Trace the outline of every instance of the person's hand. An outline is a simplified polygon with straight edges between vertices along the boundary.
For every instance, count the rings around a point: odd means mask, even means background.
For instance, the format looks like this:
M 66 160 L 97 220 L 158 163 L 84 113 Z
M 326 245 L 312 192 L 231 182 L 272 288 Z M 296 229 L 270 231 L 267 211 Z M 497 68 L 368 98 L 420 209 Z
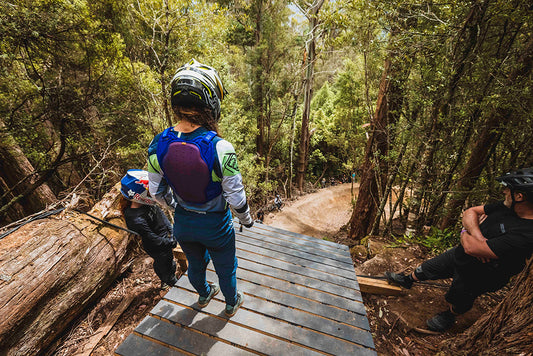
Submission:
M 248 224 L 241 224 L 243 225 L 247 228 L 251 228 L 253 226 L 254 222 L 252 221 Z

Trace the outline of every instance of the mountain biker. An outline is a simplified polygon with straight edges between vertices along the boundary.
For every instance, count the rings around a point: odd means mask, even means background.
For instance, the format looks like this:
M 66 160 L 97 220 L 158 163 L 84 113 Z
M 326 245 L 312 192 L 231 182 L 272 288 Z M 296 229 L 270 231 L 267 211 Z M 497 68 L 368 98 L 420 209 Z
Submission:
M 177 202 L 174 219 L 174 235 L 185 253 L 189 263 L 188 276 L 190 282 L 199 294 L 198 305 L 204 308 L 221 289 L 226 303 L 225 313 L 229 317 L 233 316 L 244 301 L 243 293 L 237 290 L 236 279 L 237 259 L 235 253 L 235 234 L 230 207 L 234 209 L 235 214 L 243 226 L 251 227 L 253 223 L 235 153 L 233 146 L 217 134 L 220 115 L 220 104 L 226 93 L 216 69 L 193 60 L 178 69 L 171 82 L 171 105 L 177 124 L 154 137 L 148 149 L 149 177 L 149 190 L 154 197 L 164 205 L 167 201 L 163 196 L 171 189 Z M 220 285 L 206 282 L 206 268 L 212 258 Z
M 423 263 L 411 274 L 406 276 L 391 272 L 384 273 L 388 282 L 409 289 L 414 282 L 450 278 L 454 279 L 445 297 L 450 307 L 427 321 L 430 330 L 442 332 L 453 326 L 457 315 L 463 314 L 471 309 L 476 298 L 484 293 L 498 290 L 507 284 L 510 278 L 520 272 L 533 251 L 533 167 L 510 172 L 496 179 L 504 186 L 503 193 L 505 197 L 504 201 L 470 208 L 465 211 L 462 218 L 463 226 L 459 245 Z
M 176 270 L 176 265 L 173 254 L 172 249 L 177 246 L 177 242 L 172 235 L 172 228 L 170 222 L 159 207 L 155 205 L 155 201 L 148 195 L 148 171 L 134 169 L 128 171 L 126 175 L 121 179 L 121 192 L 124 199 L 121 204 L 123 213 L 128 229 L 136 232 L 141 236 L 143 248 L 148 255 L 153 258 L 153 267 L 156 274 L 159 278 L 161 282 L 161 288 L 165 289 L 169 286 L 173 286 L 177 281 L 175 274 Z
M 277 192 L 275 198 L 274 203 L 278 210 L 281 210 L 283 203 L 281 197 Z

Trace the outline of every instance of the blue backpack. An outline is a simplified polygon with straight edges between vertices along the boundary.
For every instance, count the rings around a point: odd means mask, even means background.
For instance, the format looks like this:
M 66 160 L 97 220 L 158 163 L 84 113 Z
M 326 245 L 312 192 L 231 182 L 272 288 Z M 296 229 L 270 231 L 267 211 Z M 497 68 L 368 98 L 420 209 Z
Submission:
M 177 195 L 186 202 L 199 204 L 203 204 L 213 199 L 222 193 L 222 188 L 221 183 L 212 181 L 212 174 L 215 163 L 215 150 L 213 140 L 218 136 L 213 130 L 190 139 L 179 138 L 170 126 L 160 136 L 157 145 L 157 159 L 167 181 Z

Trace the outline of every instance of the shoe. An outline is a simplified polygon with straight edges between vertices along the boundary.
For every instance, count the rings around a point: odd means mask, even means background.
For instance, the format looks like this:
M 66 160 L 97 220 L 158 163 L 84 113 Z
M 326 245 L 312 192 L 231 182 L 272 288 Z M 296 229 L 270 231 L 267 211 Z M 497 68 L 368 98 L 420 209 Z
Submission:
M 171 280 L 168 282 L 167 283 L 168 285 L 173 286 L 178 282 L 178 280 L 175 275 L 173 275 Z
M 432 318 L 427 321 L 427 325 L 430 331 L 443 332 L 448 329 L 452 327 L 455 323 L 456 317 L 450 310 L 446 310 L 436 315 Z
M 171 286 L 164 282 L 161 282 L 160 287 L 161 290 L 168 290 Z
M 216 295 L 217 295 L 220 290 L 218 284 L 214 283 L 213 284 L 209 284 L 210 286 L 210 291 L 208 296 L 206 297 L 204 297 L 200 296 L 198 300 L 198 305 L 203 308 L 204 307 L 208 305 L 212 298 Z
M 237 301 L 235 305 L 233 306 L 226 304 L 225 313 L 225 314 L 227 317 L 231 317 L 236 314 L 237 311 L 244 301 L 244 296 L 242 292 L 241 291 L 237 291 Z
M 413 284 L 413 280 L 410 275 L 406 276 L 403 274 L 399 274 L 392 272 L 387 271 L 384 275 L 387 280 L 389 284 L 393 285 L 400 286 L 406 289 L 410 289 L 411 288 Z

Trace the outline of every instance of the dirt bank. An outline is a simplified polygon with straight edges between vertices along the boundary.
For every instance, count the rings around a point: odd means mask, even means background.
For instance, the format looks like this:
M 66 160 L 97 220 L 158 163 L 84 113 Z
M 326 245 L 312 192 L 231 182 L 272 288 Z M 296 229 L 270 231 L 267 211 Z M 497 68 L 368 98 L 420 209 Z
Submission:
M 319 238 L 329 237 L 337 233 L 342 226 L 347 224 L 350 218 L 352 197 L 351 190 L 351 183 L 346 183 L 321 189 L 316 192 L 300 197 L 296 200 L 287 202 L 281 212 L 271 213 L 266 216 L 264 222 L 269 225 L 295 232 Z M 358 184 L 354 184 L 354 194 L 358 194 Z

